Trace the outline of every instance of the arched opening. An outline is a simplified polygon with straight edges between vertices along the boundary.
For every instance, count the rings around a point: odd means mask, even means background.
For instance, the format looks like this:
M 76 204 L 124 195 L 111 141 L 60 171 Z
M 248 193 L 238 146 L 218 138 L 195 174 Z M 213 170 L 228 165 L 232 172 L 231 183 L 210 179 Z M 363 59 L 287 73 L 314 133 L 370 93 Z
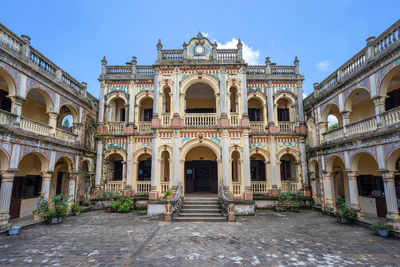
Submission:
M 277 117 L 278 121 L 283 122 L 287 122 L 291 121 L 290 110 L 290 102 L 288 99 L 284 98 L 280 98 L 277 102 Z
M 185 113 L 216 113 L 216 100 L 214 91 L 212 87 L 205 83 L 199 82 L 190 86 L 187 90 L 185 96 Z
M 399 147 L 394 151 L 392 152 L 387 160 L 387 169 L 391 171 L 394 171 L 394 175 L 395 189 L 398 205 L 399 208 L 400 206 L 400 147 Z
M 217 158 L 216 154 L 209 148 L 205 146 L 198 146 L 193 148 L 186 154 L 185 161 L 185 193 L 199 192 L 203 192 L 218 193 L 218 183 Z
M 365 152 L 361 152 L 354 156 L 351 162 L 351 166 L 352 170 L 358 171 L 357 182 L 359 194 L 359 198 L 361 209 L 367 216 L 369 215 L 381 217 L 386 217 L 387 210 L 386 209 L 386 204 L 384 196 L 384 190 L 383 181 L 381 175 L 378 171 L 379 168 L 377 162 L 371 154 Z
M 249 120 L 252 121 L 263 121 L 262 103 L 257 99 L 257 98 L 253 97 L 248 100 L 248 108 Z
M 31 216 L 36 203 L 41 193 L 42 178 L 42 174 L 47 168 L 47 161 L 42 154 L 32 152 L 25 155 L 20 161 L 18 167 L 18 171 L 15 175 L 13 185 L 10 208 L 10 215 L 11 219 L 20 217 Z
M 163 151 L 161 154 L 161 177 L 163 182 L 169 182 L 170 180 L 170 156 L 168 151 Z
M 400 71 L 398 66 L 395 70 L 394 68 L 389 74 L 388 73 L 385 80 L 382 84 L 382 89 L 381 89 L 383 93 L 386 92 L 387 99 L 386 97 L 385 102 L 385 110 L 388 111 L 392 109 L 394 109 L 400 106 Z
M 9 166 L 9 160 L 7 155 L 1 148 L 0 151 L 0 187 L 1 189 L 2 177 L 2 173 L 7 170 L 8 170 Z
M 46 93 L 37 89 L 31 89 L 26 96 L 26 100 L 22 103 L 22 112 L 21 116 L 26 119 L 43 124 L 48 125 L 49 123 L 49 117 L 48 113 L 51 109 L 51 104 L 50 99 Z
M 138 181 L 151 181 L 151 174 L 152 156 L 146 152 L 138 157 L 138 167 L 139 165 L 138 172 Z
M 126 121 L 126 104 L 124 99 L 120 97 L 114 97 L 110 102 L 108 118 L 110 122 L 122 122 Z
M 280 167 L 281 181 L 285 181 L 292 182 L 298 181 L 297 180 L 296 160 L 292 154 L 286 153 L 281 157 L 280 162 Z
M 265 161 L 265 158 L 260 154 L 256 153 L 256 154 L 251 155 L 250 160 L 250 165 L 251 181 L 266 181 Z
M 72 134 L 73 130 L 74 124 L 77 123 L 77 115 L 75 110 L 67 105 L 63 105 L 60 109 L 59 116 L 57 120 L 57 124 L 56 127 L 65 131 L 71 132 Z
M 338 106 L 335 104 L 329 104 L 325 109 L 322 115 L 322 116 L 325 121 L 327 121 L 327 127 L 326 131 L 329 131 L 342 127 L 343 125 L 342 117 L 339 110 Z
M 311 185 L 312 187 L 314 200 L 317 205 L 321 205 L 322 204 L 321 199 L 321 191 L 320 174 L 319 165 L 317 161 L 315 160 L 314 160 L 311 165 L 310 172 L 311 170 Z
M 170 87 L 165 87 L 163 90 L 163 113 L 170 113 L 171 111 L 171 96 L 170 98 L 171 91 Z
M 370 98 L 369 92 L 366 89 L 360 88 L 351 92 L 346 102 L 346 110 L 350 112 L 349 120 L 349 124 L 355 123 L 369 118 L 375 116 L 375 106 L 373 102 Z
M 232 160 L 231 167 L 232 182 L 237 183 L 241 181 L 241 172 L 240 174 L 241 167 L 240 158 L 240 154 L 238 151 L 234 151 L 233 153 L 232 151 L 231 162 Z
M 121 154 L 117 153 L 113 153 L 107 157 L 106 162 L 107 169 L 106 178 L 107 181 L 122 181 L 123 177 L 123 158 Z
M 233 113 L 237 113 L 238 107 L 238 96 L 236 87 L 231 87 L 230 90 L 230 112 Z
M 153 116 L 153 99 L 149 97 L 145 97 L 140 103 L 140 112 L 139 116 L 140 116 L 139 120 L 143 122 L 149 122 L 152 120 Z
M 0 74 L 0 110 L 11 112 L 12 101 L 11 100 L 9 97 L 10 94 L 7 82 Z
M 332 178 L 334 194 L 335 200 L 336 198 L 336 194 L 340 193 L 341 195 L 345 196 L 346 203 L 350 203 L 350 197 L 347 188 L 347 182 L 345 182 L 345 167 L 343 162 L 340 157 L 335 157 L 332 163 Z M 335 204 L 337 205 L 336 201 Z
M 62 157 L 56 162 L 54 170 L 55 172 L 55 176 L 53 188 L 55 188 L 55 190 L 54 194 L 59 195 L 57 194 L 61 194 L 65 195 L 68 194 L 68 190 L 71 167 L 72 166 L 70 160 L 64 157 Z

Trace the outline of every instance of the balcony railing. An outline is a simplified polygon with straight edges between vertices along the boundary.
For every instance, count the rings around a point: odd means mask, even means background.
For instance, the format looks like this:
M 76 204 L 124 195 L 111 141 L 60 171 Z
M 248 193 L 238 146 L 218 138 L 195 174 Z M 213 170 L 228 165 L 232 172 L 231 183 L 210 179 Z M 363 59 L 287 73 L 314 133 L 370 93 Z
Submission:
M 140 121 L 138 125 L 138 128 L 139 132 L 145 133 L 146 131 L 146 133 L 151 132 L 151 121 Z
M 38 122 L 25 118 L 21 118 L 21 125 L 20 123 L 21 128 L 27 131 L 28 131 L 43 135 L 49 135 L 50 133 L 51 127 L 45 124 Z
M 295 127 L 294 122 L 280 121 L 278 123 L 280 133 L 281 132 L 295 132 Z
M 107 132 L 113 134 L 121 134 L 125 133 L 126 123 L 127 122 L 107 122 L 106 127 Z
M 344 132 L 342 127 L 338 128 L 337 128 L 325 133 L 323 133 L 324 141 L 328 142 L 329 141 L 330 141 L 345 137 L 344 136 Z
M 400 122 L 400 107 L 397 107 L 397 108 L 385 112 L 380 115 L 381 120 L 383 125 L 385 126 L 398 125 Z
M 161 184 L 161 194 L 165 194 L 163 193 L 165 192 L 170 188 L 169 185 L 169 181 L 162 181 Z
M 377 129 L 376 117 L 372 117 L 367 119 L 361 121 L 350 124 L 346 126 L 346 135 L 352 135 L 372 131 Z
M 264 132 L 265 130 L 265 126 L 263 121 L 250 121 L 251 132 Z
M 296 191 L 298 190 L 298 184 L 297 182 L 287 181 L 282 181 L 281 184 L 281 192 Z
M 226 62 L 230 62 L 234 61 L 238 59 L 238 50 L 236 49 L 217 49 L 217 60 L 225 61 Z
M 148 194 L 150 192 L 151 188 L 151 182 L 149 181 L 137 181 L 137 186 L 136 193 L 141 194 Z
M 165 126 L 169 126 L 171 123 L 171 117 L 170 119 L 171 115 L 168 113 L 164 114 L 162 114 L 162 125 Z
M 230 125 L 233 126 L 239 126 L 239 115 L 235 113 L 231 113 L 230 118 Z
M 105 185 L 105 191 L 121 192 L 122 191 L 124 186 L 124 182 L 122 181 L 108 181 Z
M 13 125 L 15 123 L 17 115 L 13 114 L 13 113 L 2 110 L 0 110 L 0 124 L 7 125 Z
M 239 182 L 233 182 L 232 185 L 232 191 L 234 196 L 240 196 L 242 195 L 241 188 L 241 183 Z
M 203 127 L 216 126 L 217 124 L 217 115 L 214 113 L 207 114 L 203 113 L 186 113 L 185 116 L 184 120 L 185 126 L 196 127 Z
M 255 193 L 268 193 L 267 181 L 252 181 L 252 192 Z
M 71 143 L 77 142 L 77 140 L 78 136 L 70 132 L 57 128 L 56 131 L 56 138 L 58 138 L 64 140 L 68 142 L 73 142 Z

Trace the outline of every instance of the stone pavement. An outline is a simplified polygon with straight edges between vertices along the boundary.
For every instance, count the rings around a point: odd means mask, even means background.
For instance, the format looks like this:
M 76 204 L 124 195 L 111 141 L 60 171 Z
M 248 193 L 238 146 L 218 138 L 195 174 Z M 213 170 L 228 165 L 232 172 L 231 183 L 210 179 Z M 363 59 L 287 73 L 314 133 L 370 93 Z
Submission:
M 259 212 L 257 216 L 240 218 L 238 223 L 161 223 L 158 218 L 149 217 L 137 212 L 122 214 L 110 214 L 103 211 L 94 211 L 75 217 L 68 217 L 61 225 L 39 225 L 23 229 L 20 235 L 16 237 L 0 236 L 0 266 L 86 266 L 90 265 L 105 266 L 230 266 L 234 265 L 277 266 L 400 266 L 400 240 L 392 238 L 386 239 L 380 237 L 367 229 L 357 226 L 339 225 L 334 218 L 315 211 L 302 211 L 298 213 L 276 213 L 271 211 Z

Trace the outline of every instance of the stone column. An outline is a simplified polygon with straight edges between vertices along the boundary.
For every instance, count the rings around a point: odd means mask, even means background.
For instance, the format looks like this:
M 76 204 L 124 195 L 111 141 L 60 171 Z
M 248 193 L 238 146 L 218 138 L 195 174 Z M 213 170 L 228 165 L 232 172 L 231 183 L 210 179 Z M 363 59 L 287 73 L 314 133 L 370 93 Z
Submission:
M 138 172 L 138 161 L 133 161 L 132 164 L 132 187 L 135 191 L 136 193 L 137 189 Z
M 395 187 L 394 176 L 394 171 L 389 171 L 385 170 L 381 172 L 384 184 L 384 190 L 387 210 L 387 214 L 386 217 L 389 221 L 389 225 L 390 224 L 396 229 L 400 229 L 400 215 L 399 215 L 397 199 Z
M 380 113 L 381 115 L 384 111 L 385 113 L 385 102 L 386 96 L 379 96 L 372 99 L 374 103 L 375 107 L 376 120 L 378 125 L 381 125 L 382 122 L 380 120 Z
M 100 85 L 99 102 L 98 119 L 99 123 L 103 123 L 104 121 L 104 94 L 105 94 L 104 90 L 105 86 L 103 82 L 101 82 Z
M 326 121 L 321 121 L 320 123 L 319 121 L 320 128 L 321 140 L 326 141 L 324 140 L 324 136 L 323 134 L 327 132 L 328 126 L 328 122 Z
M 129 88 L 129 111 L 128 120 L 129 124 L 135 124 L 135 104 L 136 100 L 135 87 L 135 83 L 133 82 L 131 82 Z
M 360 210 L 359 195 L 357 181 L 357 173 L 356 171 L 346 170 L 347 174 L 349 186 L 350 195 L 351 207 L 356 210 Z
M 149 195 L 149 200 L 154 200 L 159 198 L 159 193 L 157 189 L 157 185 L 159 184 L 158 173 L 159 168 L 158 165 L 158 136 L 157 132 L 153 132 L 152 143 L 152 156 L 151 177 L 151 191 Z
M 130 139 L 128 142 L 127 154 L 126 173 L 126 188 L 131 190 L 132 188 L 133 180 L 132 169 L 133 151 L 133 143 Z
M 48 113 L 49 115 L 49 126 L 51 127 L 50 134 L 52 135 L 56 135 L 57 122 L 58 114 L 54 112 L 50 112 Z
M 245 187 L 244 194 L 244 199 L 247 200 L 252 200 L 251 183 L 250 163 L 250 154 L 249 149 L 250 151 L 249 142 L 249 138 L 248 131 L 244 131 L 243 134 L 243 143 L 244 147 L 243 148 L 244 176 Z
M 276 150 L 276 143 L 274 138 L 271 138 L 270 141 L 270 163 L 271 171 L 272 183 L 272 187 L 273 189 L 277 189 L 277 185 L 276 168 L 277 157 Z
M 332 179 L 332 173 L 330 172 L 326 172 L 325 170 L 324 175 L 325 191 L 326 201 L 326 205 L 328 209 L 333 209 L 334 204 L 334 200 L 332 192 L 333 188 Z
M 159 114 L 159 83 L 158 85 L 159 77 L 159 69 L 157 68 L 155 69 L 154 80 L 154 88 L 153 111 L 153 118 L 158 118 Z
M 180 155 L 179 146 L 179 134 L 175 129 L 173 137 L 172 157 L 172 186 L 173 188 L 177 187 L 179 183 L 178 179 L 179 175 L 179 159 Z
M 70 197 L 69 200 L 70 204 L 74 204 L 75 203 L 75 199 L 76 183 L 77 173 L 71 173 L 71 176 L 69 182 L 68 193 Z
M 223 184 L 226 189 L 228 189 L 230 184 L 229 181 L 229 156 L 228 137 L 228 131 L 226 130 L 224 130 L 222 134 L 222 166 L 223 170 L 222 172 L 223 180 Z
M 298 81 L 297 86 L 297 90 L 298 108 L 298 113 L 300 125 L 304 125 L 304 117 L 303 100 L 303 94 L 302 81 Z M 296 58 L 297 60 L 297 57 Z
M 225 67 L 221 67 L 221 71 L 220 88 L 220 116 L 225 118 L 227 115 L 227 103 L 226 98 L 227 94 L 226 89 L 226 69 Z
M 11 113 L 17 115 L 15 123 L 19 125 L 20 124 L 22 109 L 22 105 L 25 99 L 19 96 L 12 96 L 11 98 L 12 104 L 11 109 Z
M 350 112 L 348 111 L 344 111 L 340 114 L 342 115 L 343 131 L 346 136 L 347 128 L 348 123 L 349 125 L 349 120 Z
M 274 125 L 274 108 L 273 99 L 272 82 L 270 81 L 268 81 L 267 86 L 267 95 L 268 113 L 268 124 L 270 125 Z
M 315 172 L 311 171 L 309 172 L 308 173 L 308 174 L 310 178 L 310 184 L 312 192 L 312 197 L 315 201 L 317 204 L 317 197 L 318 199 L 317 193 L 316 176 Z
M 98 190 L 100 189 L 101 177 L 102 173 L 103 155 L 103 144 L 102 140 L 99 140 L 97 143 L 97 152 L 96 167 L 95 186 L 96 190 Z
M 42 172 L 42 180 L 41 193 L 48 201 L 50 197 L 50 189 L 52 174 L 55 172 L 51 171 L 46 171 L 48 172 Z
M 13 185 L 14 176 L 15 172 L 10 172 L 6 171 L 2 173 L 1 181 L 0 198 L 0 230 L 4 230 L 8 228 L 9 224 L 8 223 L 10 216 L 9 214 L 11 198 Z
M 241 80 L 241 88 L 242 106 L 242 120 L 244 119 L 248 121 L 248 107 L 247 96 L 247 92 L 246 73 L 246 69 L 243 67 L 240 74 Z M 243 123 L 242 121 L 242 125 L 246 127 L 246 122 L 245 125 L 243 125 Z
M 302 179 L 302 183 L 304 188 L 307 189 L 309 186 L 309 184 L 307 172 L 307 166 L 306 151 L 306 147 L 305 140 L 302 139 L 300 142 L 301 158 L 301 163 Z

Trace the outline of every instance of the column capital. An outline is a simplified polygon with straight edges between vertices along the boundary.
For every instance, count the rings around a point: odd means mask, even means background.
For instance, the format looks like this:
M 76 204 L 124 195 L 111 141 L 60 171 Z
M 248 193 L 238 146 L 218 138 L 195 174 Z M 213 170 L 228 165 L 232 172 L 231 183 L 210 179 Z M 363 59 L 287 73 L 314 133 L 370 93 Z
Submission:
M 42 174 L 42 181 L 50 181 L 53 173 L 55 172 L 53 171 L 43 171 Z
M 342 111 L 341 114 L 343 119 L 348 118 L 350 115 L 350 111 L 344 110 L 346 111 Z
M 381 173 L 382 177 L 384 183 L 394 182 L 395 171 L 383 169 L 378 169 L 380 170 L 376 170 Z
M 16 95 L 12 96 L 10 96 L 12 103 L 16 105 L 22 105 L 23 103 L 26 99 L 20 96 Z
M 332 179 L 332 172 L 324 171 L 323 170 L 323 175 L 325 179 Z
M 1 178 L 2 183 L 9 182 L 13 182 L 14 178 L 16 172 L 14 171 L 2 171 L 2 180 Z
M 349 180 L 354 180 L 356 179 L 358 175 L 358 171 L 349 170 L 345 170 L 345 171 L 347 174 Z

